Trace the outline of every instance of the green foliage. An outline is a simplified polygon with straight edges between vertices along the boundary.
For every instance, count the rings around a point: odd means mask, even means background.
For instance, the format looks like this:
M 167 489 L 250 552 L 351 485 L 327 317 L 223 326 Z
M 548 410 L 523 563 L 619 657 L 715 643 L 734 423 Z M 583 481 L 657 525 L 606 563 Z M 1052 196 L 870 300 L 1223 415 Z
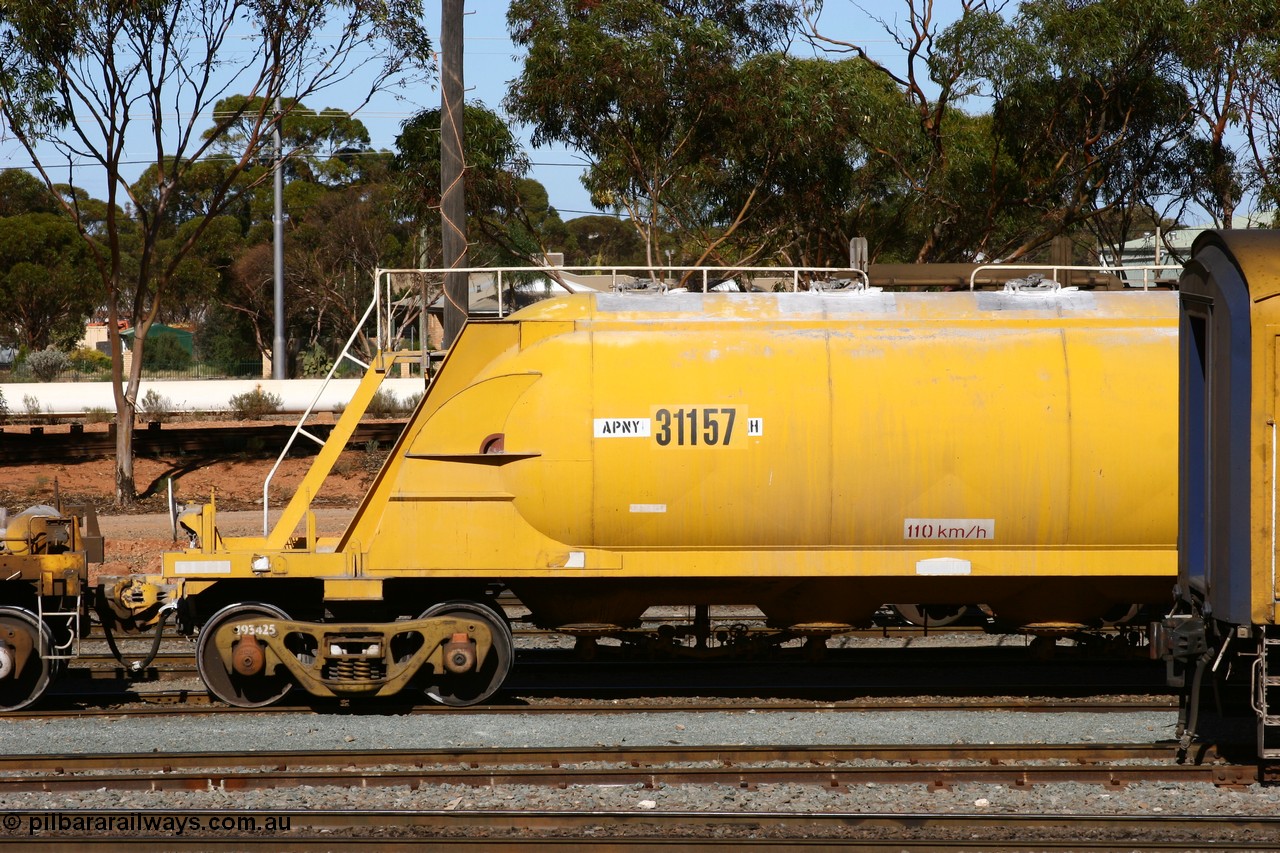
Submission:
M 565 264 L 572 266 L 597 264 L 602 265 L 640 265 L 646 262 L 644 241 L 631 221 L 608 215 L 590 215 L 576 218 L 566 223 L 568 238 L 565 254 Z
M 170 333 L 162 333 L 146 337 L 143 352 L 143 366 L 151 370 L 174 371 L 185 370 L 191 366 L 192 356 L 182 345 L 177 335 Z
M 372 397 L 366 410 L 366 415 L 379 419 L 384 419 L 399 416 L 405 411 L 393 392 L 385 388 L 379 388 Z
M 783 48 L 798 26 L 797 3 L 763 0 L 696 0 L 677 4 L 646 0 L 628 0 L 584 6 L 575 0 L 514 0 L 507 11 L 514 44 L 528 52 L 522 74 L 511 85 L 504 106 L 517 119 L 532 126 L 534 145 L 560 141 L 582 152 L 591 161 L 584 182 L 597 205 L 624 212 L 646 229 L 648 246 L 660 257 L 662 232 L 694 232 L 702 226 L 708 208 L 724 202 L 715 186 L 734 162 L 737 131 L 764 123 L 741 98 L 763 99 L 775 93 L 747 90 L 739 70 L 750 58 Z M 768 163 L 768 152 L 750 152 L 758 163 Z
M 139 402 L 139 409 L 145 421 L 164 423 L 169 421 L 174 414 L 172 401 L 166 396 L 150 388 Z
M 255 333 L 253 321 L 247 313 L 216 304 L 209 312 L 205 320 L 197 327 L 194 337 L 194 344 L 203 362 L 230 376 L 261 375 L 261 354 L 255 341 Z
M 566 233 L 558 213 L 549 204 L 545 189 L 537 182 L 524 177 L 530 164 L 506 121 L 479 102 L 464 105 L 466 179 L 465 186 L 469 247 L 472 263 L 523 264 L 542 253 L 546 247 L 562 244 Z M 432 235 L 430 245 L 440 245 L 441 165 L 440 108 L 422 111 L 405 122 L 397 141 L 396 167 L 399 204 L 419 218 Z
M 107 423 L 114 419 L 114 412 L 104 407 L 92 407 L 84 409 L 85 415 L 85 421 L 90 424 Z
M 53 381 L 63 372 L 71 366 L 71 360 L 66 354 L 50 345 L 44 349 L 30 353 L 26 359 L 26 364 L 31 371 L 40 381 L 47 382 Z
M 23 402 L 24 412 L 27 419 L 34 423 L 38 421 L 44 414 L 39 398 L 34 395 L 24 395 Z
M 36 350 L 53 343 L 68 347 L 81 335 L 84 322 L 101 297 L 101 283 L 86 251 L 86 247 L 73 221 L 63 214 L 40 209 L 53 203 L 53 196 L 45 189 L 42 196 L 31 187 L 29 181 L 9 179 L 0 181 L 0 210 L 14 210 L 14 215 L 0 217 L 0 325 L 14 327 L 19 341 Z M 1 180 L 17 170 L 0 171 Z M 8 198 L 3 197 L 5 190 L 14 194 Z
M 259 420 L 270 414 L 278 413 L 283 405 L 283 400 L 279 395 L 269 392 L 265 392 L 259 384 L 254 390 L 240 394 L 234 395 L 230 398 L 229 405 L 232 412 L 239 420 Z
M 6 423 L 10 413 L 9 406 L 2 389 L 0 389 L 0 424 Z
M 0 218 L 36 213 L 48 213 L 53 214 L 59 211 L 56 198 L 42 181 L 21 169 L 0 169 Z
M 325 377 L 333 366 L 333 360 L 318 343 L 299 355 L 299 363 L 301 375 L 308 378 Z
M 79 347 L 70 355 L 70 368 L 77 372 L 87 374 L 108 373 L 111 367 L 111 359 L 109 355 L 91 347 Z
M 629 0 L 586 4 L 572 0 L 514 0 L 507 16 L 513 40 L 528 56 L 504 103 L 511 115 L 533 127 L 534 144 L 558 142 L 580 151 L 591 163 L 584 181 L 597 205 L 621 212 L 645 230 L 651 262 L 744 259 L 818 263 L 843 262 L 851 235 L 867 237 L 873 261 L 954 261 L 1030 255 L 1059 234 L 1091 231 L 1094 242 L 1119 243 L 1152 217 L 1175 220 L 1193 203 L 1223 222 L 1253 187 L 1264 205 L 1280 197 L 1280 99 L 1273 94 L 1280 71 L 1280 6 L 1263 0 L 1024 0 L 1004 13 L 989 3 L 963 4 L 955 18 L 932 15 L 936 4 L 900 2 L 881 18 L 886 34 L 809 32 L 815 46 L 831 45 L 830 57 L 800 58 L 784 50 L 799 5 L 815 12 L 819 4 Z M 598 256 L 572 230 L 565 251 L 574 261 L 595 262 Z M 885 43 L 899 45 L 900 56 L 883 60 Z M 965 109 L 992 104 L 987 114 Z M 1251 145 L 1231 145 L 1232 134 Z

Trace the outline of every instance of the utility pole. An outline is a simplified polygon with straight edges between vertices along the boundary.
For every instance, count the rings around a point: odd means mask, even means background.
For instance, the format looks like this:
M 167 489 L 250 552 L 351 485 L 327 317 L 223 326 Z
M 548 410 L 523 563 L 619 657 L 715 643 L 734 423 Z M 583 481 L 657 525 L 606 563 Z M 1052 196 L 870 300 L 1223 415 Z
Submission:
M 466 215 L 464 187 L 464 142 L 465 136 L 463 116 L 464 92 L 463 67 L 463 0 L 443 0 L 441 35 L 441 87 L 442 99 L 441 120 L 442 254 L 444 268 L 467 267 Z M 443 331 L 445 348 L 450 347 L 461 330 L 469 313 L 468 275 L 464 273 L 445 273 Z
M 273 183 L 274 197 L 273 226 L 274 294 L 274 329 L 272 353 L 272 378 L 278 380 L 287 379 L 287 357 L 285 341 L 285 330 L 283 236 L 283 158 L 281 125 L 281 103 L 278 95 L 274 104 L 275 113 L 274 146 L 275 151 Z

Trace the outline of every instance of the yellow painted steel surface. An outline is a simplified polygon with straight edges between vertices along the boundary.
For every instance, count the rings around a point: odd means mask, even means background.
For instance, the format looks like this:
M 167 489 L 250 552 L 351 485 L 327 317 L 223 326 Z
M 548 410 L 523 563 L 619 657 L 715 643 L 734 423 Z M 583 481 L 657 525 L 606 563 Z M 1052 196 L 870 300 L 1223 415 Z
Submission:
M 1114 572 L 1105 552 L 1123 553 L 1126 573 L 1169 573 L 1175 532 L 1176 303 L 1173 293 L 911 294 L 719 296 L 575 296 L 528 309 L 502 324 L 470 325 L 347 538 L 369 544 L 368 570 L 377 573 L 411 569 L 524 571 L 573 565 L 582 573 L 641 567 L 645 573 L 917 573 L 917 559 L 961 555 L 975 558 L 984 572 Z M 481 445 L 494 434 L 504 434 L 505 455 L 486 459 Z M 678 560 L 669 549 L 698 553 Z
M 1277 532 L 1277 456 L 1280 452 L 1277 422 L 1280 418 L 1280 307 L 1274 298 L 1280 293 L 1280 234 L 1275 231 L 1244 231 L 1239 233 L 1221 232 L 1220 239 L 1229 250 L 1248 289 L 1250 304 L 1252 401 L 1250 423 L 1251 441 L 1250 516 L 1262 523 L 1250 523 L 1250 611 L 1253 624 L 1280 624 L 1280 547 Z
M 1254 521 L 1247 526 L 1251 536 L 1248 591 L 1252 623 L 1257 624 L 1280 624 L 1280 579 L 1276 564 L 1280 561 L 1277 531 L 1277 456 L 1280 452 L 1277 423 L 1280 418 L 1280 307 L 1275 298 L 1280 292 L 1280 232 L 1272 230 L 1218 231 L 1216 240 L 1227 250 L 1247 290 L 1249 315 L 1232 320 L 1244 323 L 1251 339 L 1250 441 L 1249 514 Z
M 281 548 L 282 532 L 264 540 L 229 540 L 224 552 L 166 555 L 165 576 L 203 582 L 252 575 L 251 560 L 269 550 L 259 575 L 520 579 L 716 579 L 731 600 L 737 583 L 792 578 L 862 578 L 868 601 L 927 600 L 891 583 L 896 578 L 935 583 L 942 601 L 993 601 L 1002 578 L 1014 599 L 1040 580 L 1083 578 L 1114 586 L 1114 600 L 1158 589 L 1166 597 L 1176 571 L 1177 303 L 1173 293 L 1079 292 L 1048 294 L 874 293 L 576 295 L 539 303 L 501 322 L 468 323 L 345 534 L 322 553 Z

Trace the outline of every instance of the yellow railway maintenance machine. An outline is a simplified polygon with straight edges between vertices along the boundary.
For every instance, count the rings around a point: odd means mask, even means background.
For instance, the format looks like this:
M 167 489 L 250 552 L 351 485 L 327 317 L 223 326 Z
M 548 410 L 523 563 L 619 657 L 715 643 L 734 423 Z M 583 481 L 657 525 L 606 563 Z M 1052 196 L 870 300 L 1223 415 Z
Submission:
M 1256 718 L 1258 755 L 1272 779 L 1280 756 L 1280 632 L 1279 628 L 1277 462 L 1280 444 L 1280 231 L 1209 231 L 1197 239 L 1181 281 L 1180 380 L 1180 507 L 1177 612 L 1160 622 L 1157 643 L 1167 661 L 1171 685 L 1183 688 L 1179 729 L 1183 751 L 1187 750 L 1201 725 L 1200 700 L 1202 685 L 1214 680 L 1228 699 L 1247 686 L 1248 703 L 1235 702 L 1237 710 L 1251 707 Z
M 265 705 L 297 684 L 318 697 L 388 695 L 409 687 L 450 705 L 481 701 L 498 688 L 512 661 L 512 638 L 494 591 L 511 590 L 539 625 L 575 636 L 586 655 L 601 641 L 687 647 L 703 654 L 799 639 L 822 649 L 828 636 L 865 624 L 883 602 L 983 602 L 1015 629 L 1051 634 L 1087 629 L 1139 602 L 1166 605 L 1175 574 L 1176 293 L 1088 292 L 1047 287 L 1011 292 L 889 293 L 870 288 L 790 293 L 580 293 L 535 303 L 503 320 L 467 323 L 343 534 L 317 539 L 311 505 L 378 383 L 401 355 L 379 355 L 274 529 L 266 537 L 224 538 L 211 503 L 182 517 L 193 546 L 167 555 L 153 594 L 123 586 L 115 598 L 122 609 L 179 603 L 179 628 L 199 631 L 197 666 L 213 693 L 232 704 Z M 710 606 L 758 607 L 765 630 L 711 629 Z M 647 607 L 686 606 L 691 624 L 654 635 L 641 631 Z
M 10 518 L 0 510 L 0 711 L 23 709 L 41 697 L 67 662 L 78 655 L 80 637 L 89 627 L 90 594 L 88 572 L 89 562 L 103 562 L 103 541 L 98 529 L 96 514 L 91 506 L 63 509 L 42 505 L 31 507 Z

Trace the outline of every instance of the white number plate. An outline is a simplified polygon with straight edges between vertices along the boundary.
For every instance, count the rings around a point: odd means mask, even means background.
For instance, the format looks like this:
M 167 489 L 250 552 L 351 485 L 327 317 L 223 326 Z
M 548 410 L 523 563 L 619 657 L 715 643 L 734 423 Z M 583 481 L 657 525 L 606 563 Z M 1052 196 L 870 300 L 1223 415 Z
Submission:
M 235 626 L 235 633 L 240 636 L 250 635 L 275 637 L 277 633 L 277 629 L 275 625 L 271 623 L 257 625 L 243 624 Z

